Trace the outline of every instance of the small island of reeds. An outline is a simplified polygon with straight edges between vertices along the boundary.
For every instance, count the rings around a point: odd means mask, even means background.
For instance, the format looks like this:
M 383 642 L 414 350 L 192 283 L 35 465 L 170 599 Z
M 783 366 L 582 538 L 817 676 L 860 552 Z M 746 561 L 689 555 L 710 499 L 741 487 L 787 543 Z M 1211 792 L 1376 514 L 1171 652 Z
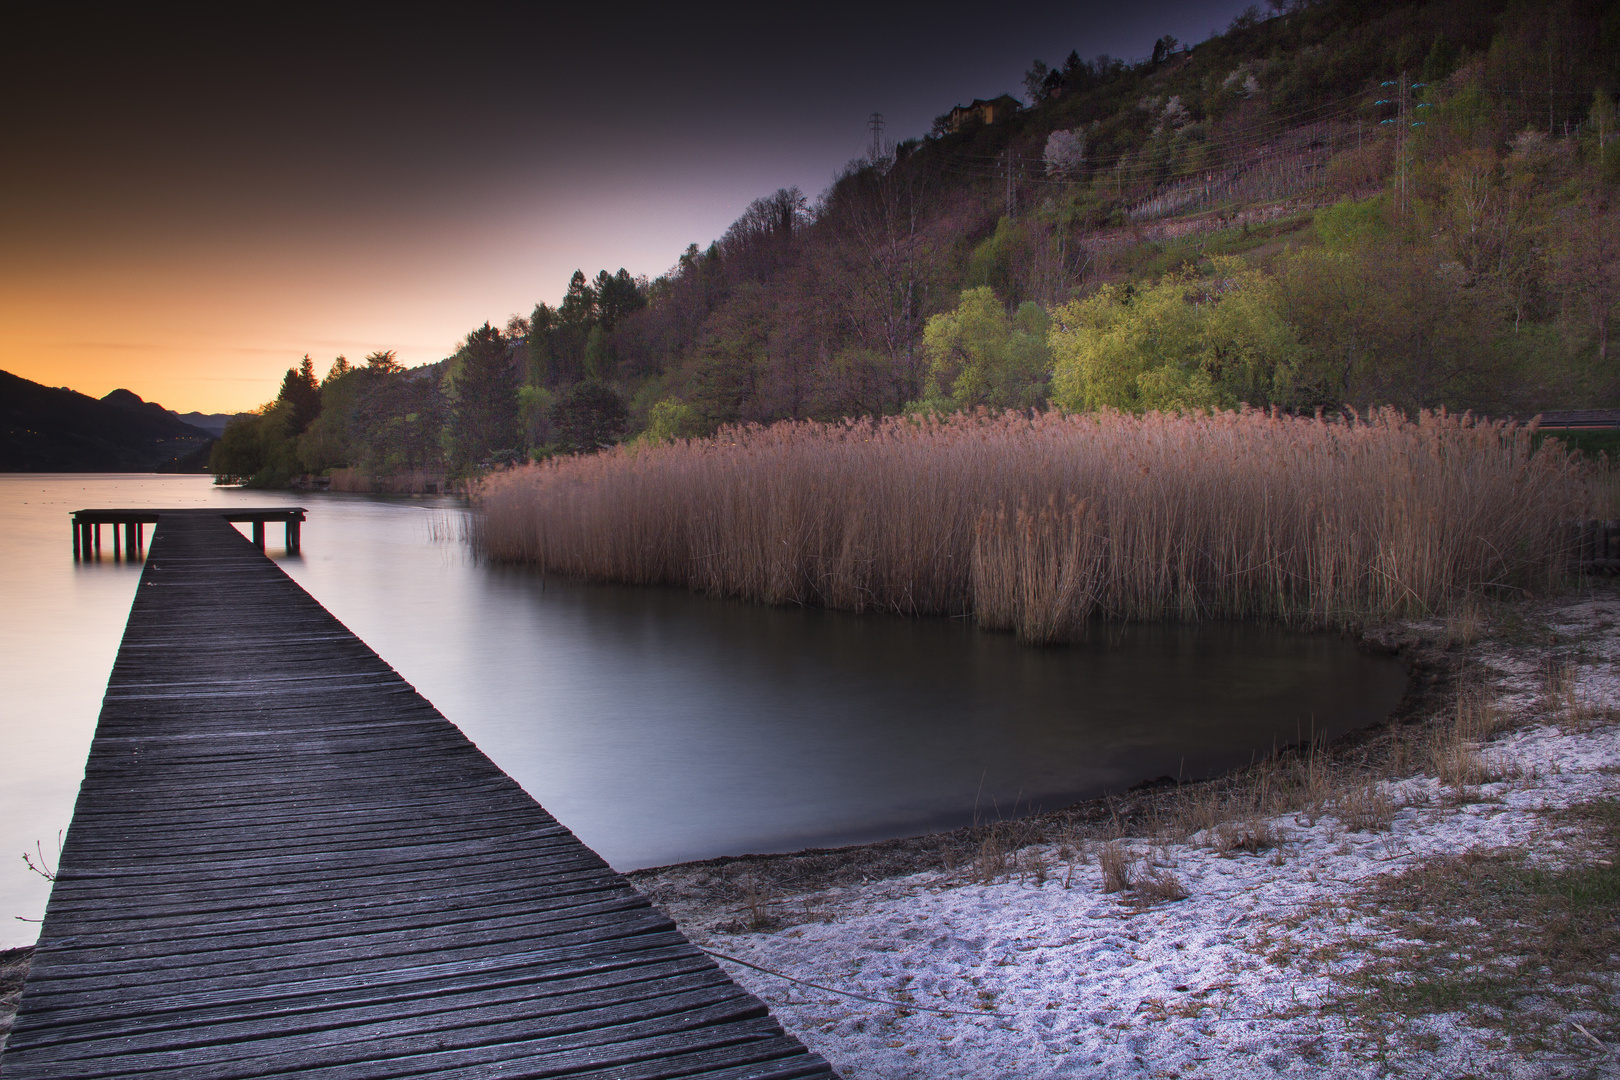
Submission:
M 1588 515 L 1612 475 L 1524 426 L 1425 411 L 1412 420 L 1391 409 L 1330 419 L 1245 410 L 1213 413 L 985 413 L 728 427 L 714 436 L 549 460 L 493 474 L 478 488 L 473 543 L 481 556 L 587 580 L 684 586 L 718 596 L 849 610 L 963 616 L 1039 645 L 1079 639 L 1092 620 L 1263 618 L 1312 629 L 1454 610 L 1485 595 L 1539 590 L 1567 574 L 1569 523 Z

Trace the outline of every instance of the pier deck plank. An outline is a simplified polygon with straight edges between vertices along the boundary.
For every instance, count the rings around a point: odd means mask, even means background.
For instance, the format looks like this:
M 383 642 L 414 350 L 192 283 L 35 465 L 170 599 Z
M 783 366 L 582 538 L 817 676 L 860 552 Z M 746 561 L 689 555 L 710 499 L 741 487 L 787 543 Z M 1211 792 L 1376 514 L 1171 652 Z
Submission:
M 118 653 L 18 1016 L 0 1064 L 5 1080 L 130 1076 L 236 1080 L 284 1074 L 365 1080 L 399 1077 L 809 1078 L 835 1076 L 628 884 L 499 769 L 406 682 L 215 511 L 162 511 Z

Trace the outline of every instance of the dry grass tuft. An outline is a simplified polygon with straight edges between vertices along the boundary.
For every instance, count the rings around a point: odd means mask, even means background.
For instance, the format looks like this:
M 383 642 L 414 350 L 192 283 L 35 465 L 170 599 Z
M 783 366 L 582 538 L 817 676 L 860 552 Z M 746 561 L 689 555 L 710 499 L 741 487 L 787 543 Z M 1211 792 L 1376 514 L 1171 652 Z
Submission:
M 734 924 L 734 928 L 752 931 L 766 931 L 775 929 L 782 925 L 782 917 L 776 909 L 777 895 L 762 882 L 758 872 L 748 874 L 734 886 L 741 904 L 739 915 L 746 916 Z
M 1544 705 L 1554 723 L 1577 732 L 1589 732 L 1605 718 L 1604 711 L 1596 707 L 1580 687 L 1578 665 L 1567 661 L 1554 664 L 1546 670 L 1543 694 Z
M 1371 832 L 1388 831 L 1392 826 L 1397 807 L 1382 784 L 1369 783 L 1346 787 L 1335 799 L 1335 814 L 1347 830 L 1358 832 Z
M 1119 841 L 1115 840 L 1101 845 L 1097 852 L 1098 863 L 1102 874 L 1102 892 L 1107 893 L 1115 893 L 1130 890 L 1133 885 L 1134 860 L 1125 846 Z
M 593 580 L 676 585 L 749 600 L 916 614 L 972 615 L 1036 644 L 1076 638 L 1094 613 L 1117 619 L 1267 617 L 1309 627 L 1455 611 L 1460 634 L 1470 633 L 1472 599 L 1498 586 L 1543 586 L 1567 571 L 1565 521 L 1580 516 L 1592 493 L 1590 470 L 1553 439 L 1534 451 L 1526 429 L 1441 414 L 1410 421 L 1384 410 L 1352 423 L 1244 411 L 1212 415 L 984 414 L 727 428 L 710 439 L 553 460 L 496 474 L 479 486 L 472 540 L 481 555 Z
M 1102 892 L 1110 894 L 1128 892 L 1132 903 L 1139 908 L 1184 899 L 1190 894 L 1178 877 L 1168 869 L 1154 866 L 1149 859 L 1138 860 L 1121 839 L 1103 843 L 1097 850 L 1099 868 L 1102 875 Z
M 1279 837 L 1271 822 L 1263 818 L 1255 817 L 1245 822 L 1227 821 L 1216 826 L 1212 839 L 1212 844 L 1216 851 L 1221 854 L 1240 853 L 1256 854 L 1279 847 Z
M 971 867 L 971 878 L 984 884 L 995 884 L 1007 871 L 1010 852 L 1000 835 L 993 833 L 983 839 Z
M 1455 789 L 1460 792 L 1485 782 L 1486 771 L 1484 759 L 1477 743 L 1463 741 L 1443 733 L 1439 733 L 1431 747 L 1430 766 L 1437 779 L 1444 785 Z
M 1448 643 L 1453 644 L 1471 645 L 1478 641 L 1484 631 L 1484 619 L 1479 606 L 1474 597 L 1470 596 L 1462 600 L 1447 617 L 1445 627 L 1445 638 Z
M 1466 687 L 1459 693 L 1452 722 L 1438 726 L 1433 730 L 1428 747 L 1428 768 L 1441 783 L 1454 789 L 1460 794 L 1469 788 L 1500 779 L 1512 771 L 1508 765 L 1488 757 L 1482 751 L 1483 744 L 1507 725 L 1508 719 L 1484 687 Z
M 1035 850 L 1031 847 L 1043 839 L 1037 825 L 1029 819 L 1012 819 L 994 822 L 984 827 L 978 843 L 965 867 L 968 880 L 986 884 L 994 884 L 1016 873 L 1021 882 L 1032 877 L 1038 885 L 1044 883 L 1052 868 L 1044 852 Z
M 1133 897 L 1139 906 L 1144 906 L 1179 901 L 1187 898 L 1189 893 L 1178 877 L 1167 869 L 1155 868 L 1145 872 L 1137 878 L 1133 884 Z
M 1493 695 L 1485 687 L 1473 686 L 1459 692 L 1453 728 L 1456 738 L 1477 743 L 1483 743 L 1506 728 L 1510 722 L 1510 718 L 1498 705 Z

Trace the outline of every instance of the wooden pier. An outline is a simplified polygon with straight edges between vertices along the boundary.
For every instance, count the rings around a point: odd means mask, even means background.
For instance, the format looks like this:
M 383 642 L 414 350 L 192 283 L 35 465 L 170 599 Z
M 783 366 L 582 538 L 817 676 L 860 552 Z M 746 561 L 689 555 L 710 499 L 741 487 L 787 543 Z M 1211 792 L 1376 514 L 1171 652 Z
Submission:
M 628 884 L 499 769 L 384 662 L 213 510 L 161 511 L 111 678 L 18 1015 L 0 1066 L 6 1080 L 128 1076 L 240 1080 L 293 1073 L 312 1080 L 403 1077 L 788 1078 L 835 1076 Z
M 111 525 L 114 558 L 121 558 L 126 550 L 129 558 L 138 558 L 142 551 L 145 525 L 157 523 L 160 513 L 172 516 L 195 513 L 199 511 L 160 511 L 149 509 L 85 509 L 71 514 L 73 556 L 77 559 L 86 559 L 101 554 L 100 525 Z M 299 553 L 301 545 L 301 527 L 307 511 L 301 507 L 274 507 L 270 508 L 234 508 L 200 511 L 228 522 L 247 522 L 253 525 L 253 542 L 261 552 L 265 550 L 265 527 L 267 522 L 282 522 L 285 527 L 285 550 L 290 554 Z M 122 530 L 122 551 L 119 543 Z

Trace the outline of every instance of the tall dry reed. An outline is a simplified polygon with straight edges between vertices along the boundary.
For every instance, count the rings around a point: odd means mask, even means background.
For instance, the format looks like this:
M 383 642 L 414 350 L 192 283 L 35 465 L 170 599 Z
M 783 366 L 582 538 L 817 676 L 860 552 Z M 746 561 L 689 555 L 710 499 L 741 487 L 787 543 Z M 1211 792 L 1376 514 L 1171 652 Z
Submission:
M 1244 412 L 1209 415 L 1045 414 L 785 423 L 725 429 L 713 438 L 550 461 L 493 475 L 478 489 L 473 541 L 483 556 L 593 580 L 676 585 L 774 604 L 819 604 L 838 609 L 965 615 L 1039 643 L 1078 637 L 1093 614 L 1117 619 L 1263 617 L 1316 627 L 1398 615 L 1444 613 L 1454 603 L 1494 588 L 1544 586 L 1566 572 L 1565 522 L 1583 515 L 1592 487 L 1590 470 L 1553 439 L 1534 451 L 1528 429 L 1437 413 L 1411 421 L 1390 410 L 1347 422 Z

